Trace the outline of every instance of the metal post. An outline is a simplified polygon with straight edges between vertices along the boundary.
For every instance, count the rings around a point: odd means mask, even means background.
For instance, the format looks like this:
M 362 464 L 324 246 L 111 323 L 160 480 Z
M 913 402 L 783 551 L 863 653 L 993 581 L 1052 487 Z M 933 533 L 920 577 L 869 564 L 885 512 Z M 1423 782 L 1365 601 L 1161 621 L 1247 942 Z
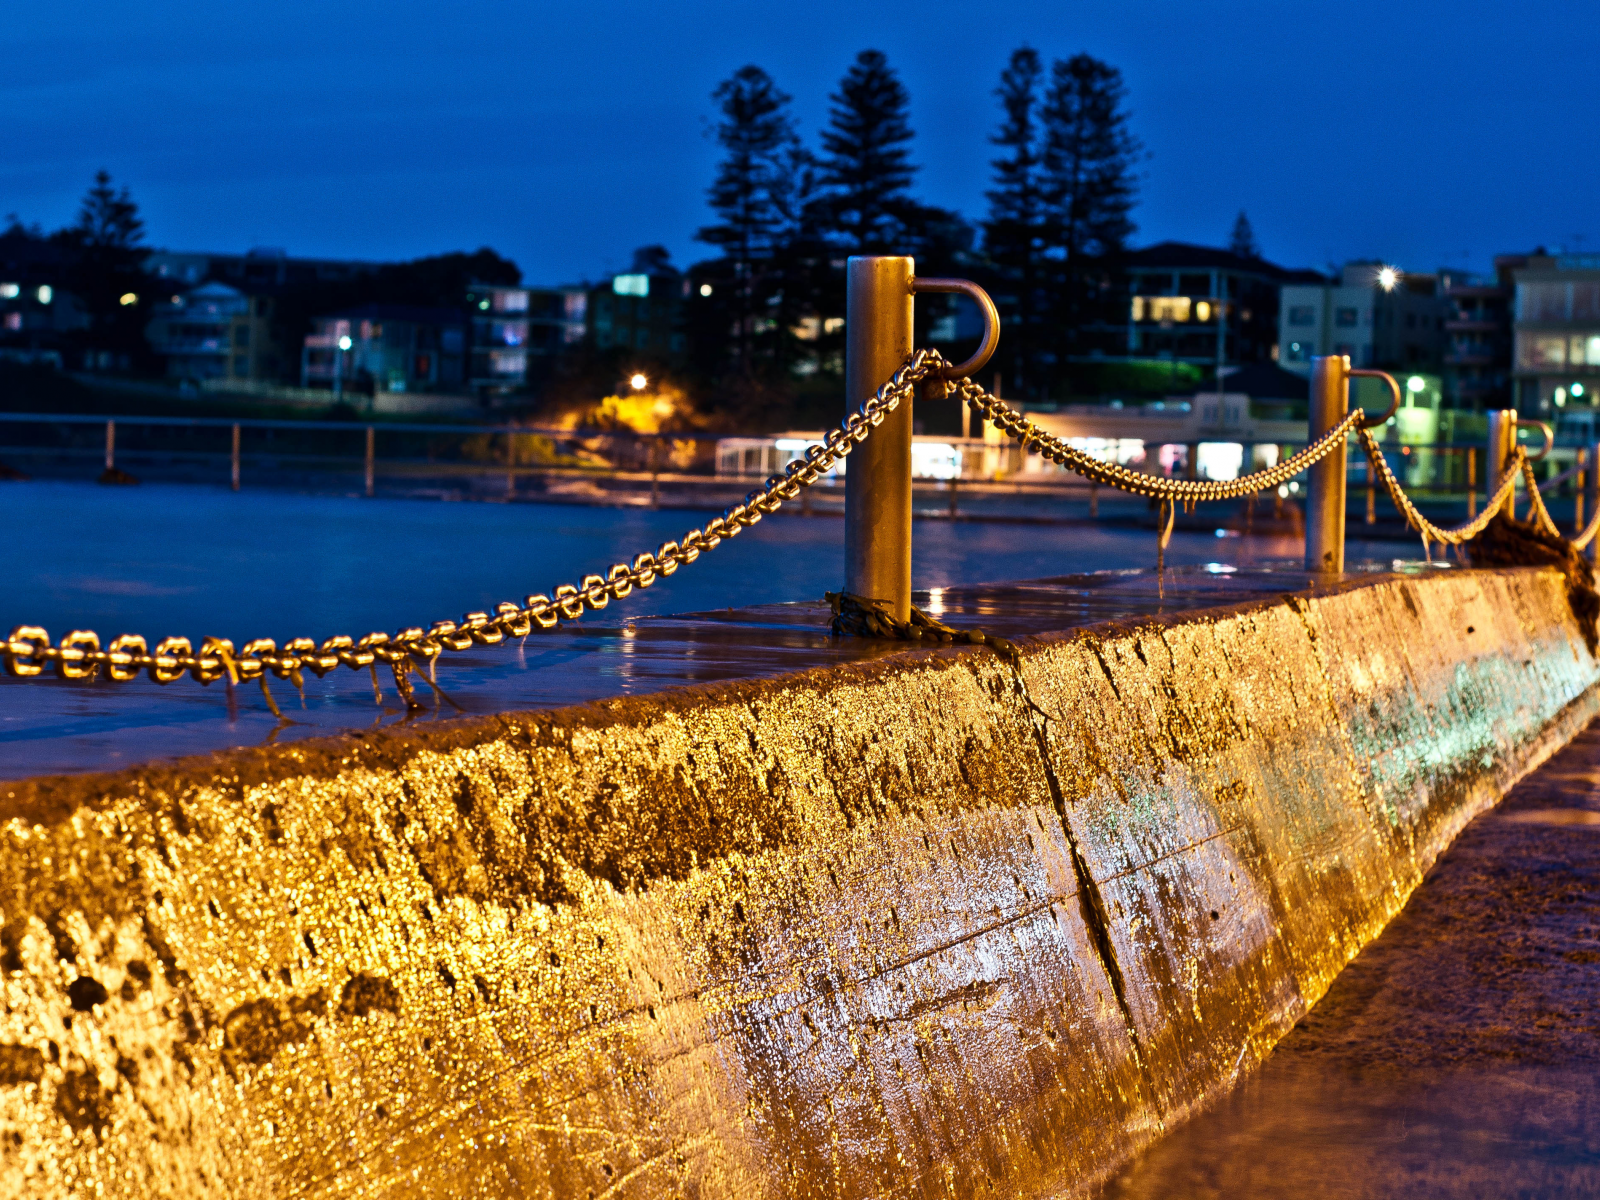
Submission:
M 108 420 L 106 424 L 105 447 L 105 471 L 114 471 L 115 441 L 115 421 Z
M 1305 570 L 1338 575 L 1344 571 L 1347 453 L 1346 445 L 1342 442 L 1318 463 L 1309 468 L 1305 522 Z M 1341 355 L 1313 357 L 1308 418 L 1308 442 L 1315 442 L 1345 418 L 1348 410 L 1348 357 Z
M 1515 451 L 1517 412 L 1513 409 L 1500 410 L 1491 410 L 1489 414 L 1485 487 L 1490 495 L 1501 483 L 1508 460 Z M 1514 492 L 1504 503 L 1500 511 L 1507 517 L 1514 516 Z
M 232 428 L 231 459 L 231 482 L 232 490 L 236 491 L 240 490 L 240 463 L 241 429 L 239 423 L 233 423 Z
M 369 497 L 374 496 L 375 440 L 375 428 L 370 425 L 366 427 L 365 450 L 365 494 Z
M 1600 509 L 1600 442 L 1594 442 L 1587 447 L 1585 453 L 1588 466 L 1584 480 L 1585 512 L 1591 520 Z M 1598 537 L 1587 546 L 1587 553 L 1591 560 L 1595 560 Z
M 885 602 L 898 622 L 910 617 L 912 504 L 911 465 L 913 414 L 909 397 L 850 452 L 846 473 L 845 554 L 845 591 Z M 911 355 L 913 340 L 913 258 L 900 256 L 854 256 L 848 259 L 845 376 L 847 412 L 872 395 Z
M 1098 497 L 1098 483 L 1091 481 L 1089 487 L 1089 515 L 1091 519 L 1098 519 L 1099 512 Z
M 1585 522 L 1585 506 L 1589 461 L 1587 448 L 1579 448 L 1575 455 L 1576 476 L 1574 483 L 1574 534 L 1581 532 Z
M 1476 485 L 1476 449 L 1468 446 L 1466 453 L 1467 516 L 1469 521 L 1475 518 L 1477 508 Z

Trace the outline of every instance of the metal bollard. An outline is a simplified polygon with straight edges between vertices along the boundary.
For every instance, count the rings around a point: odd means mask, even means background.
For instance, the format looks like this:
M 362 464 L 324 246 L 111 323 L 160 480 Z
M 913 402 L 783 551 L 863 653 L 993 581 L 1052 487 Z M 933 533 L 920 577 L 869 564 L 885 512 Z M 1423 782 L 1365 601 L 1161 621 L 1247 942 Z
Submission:
M 1585 450 L 1587 466 L 1584 483 L 1585 513 L 1588 519 L 1592 520 L 1595 514 L 1600 511 L 1600 442 L 1593 442 Z M 1585 551 L 1591 560 L 1595 560 L 1597 539 L 1591 541 Z
M 240 490 L 241 476 L 240 450 L 241 446 L 241 426 L 235 422 L 232 426 L 231 439 L 231 488 L 236 492 Z
M 911 595 L 912 461 L 913 410 L 909 400 L 902 402 L 865 441 L 851 449 L 845 474 L 845 591 L 884 602 L 897 621 L 909 620 Z M 913 258 L 905 256 L 853 256 L 847 260 L 847 298 L 845 379 L 847 412 L 864 400 L 908 360 L 913 348 Z
M 109 472 L 115 469 L 115 422 L 108 419 L 106 423 L 105 438 L 105 470 Z
M 1508 461 L 1515 451 L 1517 435 L 1517 411 L 1512 409 L 1489 411 L 1485 480 L 1486 495 L 1491 496 L 1502 480 Z M 1514 491 L 1502 505 L 1500 512 L 1507 517 L 1514 516 L 1514 502 L 1515 496 Z
M 1305 518 L 1305 569 L 1310 572 L 1338 574 L 1344 571 L 1346 499 L 1347 449 L 1342 443 L 1309 469 Z M 1342 355 L 1313 357 L 1308 418 L 1308 443 L 1316 441 L 1345 418 L 1348 408 L 1349 359 Z
M 375 430 L 373 426 L 368 425 L 365 432 L 365 494 L 369 497 L 374 496 L 375 486 Z

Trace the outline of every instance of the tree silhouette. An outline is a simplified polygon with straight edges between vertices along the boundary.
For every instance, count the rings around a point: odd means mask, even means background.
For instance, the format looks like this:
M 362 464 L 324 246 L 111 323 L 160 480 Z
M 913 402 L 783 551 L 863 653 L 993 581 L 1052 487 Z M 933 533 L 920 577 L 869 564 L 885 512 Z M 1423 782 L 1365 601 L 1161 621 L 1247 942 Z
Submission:
M 1085 53 L 1054 64 L 1044 111 L 1046 130 L 1044 172 L 1052 248 L 1062 265 L 1056 319 L 1062 353 L 1072 351 L 1077 329 L 1086 320 L 1087 260 L 1111 258 L 1122 250 L 1135 228 L 1130 216 L 1136 191 L 1134 167 L 1142 148 L 1128 129 L 1128 115 L 1122 106 L 1126 94 L 1120 71 Z
M 1012 387 L 1021 395 L 1034 382 L 1037 350 L 1037 324 L 1044 302 L 1040 295 L 1041 269 L 1049 235 L 1048 212 L 1043 177 L 1043 132 L 1039 111 L 1044 70 L 1038 51 L 1025 47 L 1013 52 L 995 92 L 1004 113 L 1000 128 L 989 140 L 1007 152 L 993 161 L 994 187 L 986 193 L 991 209 L 984 230 L 984 249 L 1012 295 L 1005 346 L 1012 368 Z
M 1234 253 L 1244 258 L 1255 259 L 1262 255 L 1245 211 L 1241 209 L 1233 226 L 1228 248 Z
M 822 228 L 855 254 L 895 252 L 897 237 L 910 213 L 909 188 L 916 169 L 911 163 L 908 146 L 913 136 L 909 121 L 909 95 L 880 50 L 862 50 L 831 98 L 829 126 L 822 132 L 823 157 L 820 176 L 823 193 L 818 202 Z
M 788 108 L 790 100 L 761 68 L 751 65 L 740 69 L 713 92 L 721 113 L 715 136 L 726 153 L 707 197 L 720 222 L 698 230 L 697 239 L 719 247 L 728 261 L 727 302 L 719 300 L 718 307 L 730 308 L 739 358 L 745 370 L 751 369 L 756 315 L 778 248 L 793 219 L 794 194 L 798 185 L 794 173 L 805 168 Z
M 147 278 L 142 266 L 150 251 L 142 245 L 144 224 L 127 187 L 114 188 L 110 174 L 101 169 L 82 200 L 76 222 L 53 235 L 52 239 L 65 253 L 70 264 L 64 276 L 69 290 L 77 296 L 90 320 L 85 340 L 90 349 L 111 351 L 135 361 L 149 358 L 149 349 L 142 332 L 148 316 Z

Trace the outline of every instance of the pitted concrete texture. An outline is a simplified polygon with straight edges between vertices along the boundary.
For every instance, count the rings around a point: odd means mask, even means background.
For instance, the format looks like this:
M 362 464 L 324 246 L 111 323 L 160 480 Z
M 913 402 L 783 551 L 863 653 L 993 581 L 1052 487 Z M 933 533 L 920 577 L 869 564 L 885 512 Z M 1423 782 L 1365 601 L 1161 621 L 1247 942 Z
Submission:
M 1261 1060 L 1396 912 L 1453 834 L 1595 714 L 1597 672 L 1554 572 L 1506 570 L 1401 577 L 1176 619 L 1030 638 L 1015 663 L 980 647 L 916 651 L 774 678 L 192 760 L 171 768 L 0 785 L 0 971 L 0 1195 L 747 1197 L 1062 1196 L 1084 1191 Z

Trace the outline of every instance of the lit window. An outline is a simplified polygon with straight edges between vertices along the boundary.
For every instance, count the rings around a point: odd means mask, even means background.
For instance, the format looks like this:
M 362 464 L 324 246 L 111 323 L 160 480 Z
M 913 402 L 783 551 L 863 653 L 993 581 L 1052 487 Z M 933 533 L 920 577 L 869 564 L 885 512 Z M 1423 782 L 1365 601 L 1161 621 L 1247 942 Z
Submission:
M 1335 323 L 1337 327 L 1352 328 L 1358 325 L 1358 310 L 1353 307 L 1341 307 L 1336 309 L 1335 316 Z
M 511 312 L 524 312 L 528 310 L 529 304 L 529 295 L 527 291 L 521 290 L 498 291 L 494 295 L 494 307 L 496 311 Z
M 122 294 L 119 299 L 120 306 L 132 306 L 138 304 L 138 298 L 137 294 L 131 292 Z
M 649 276 L 644 274 L 624 274 L 613 277 L 613 292 L 618 295 L 646 297 L 649 295 Z
M 1196 303 L 1195 308 L 1196 319 L 1201 322 L 1206 322 L 1210 321 L 1212 313 L 1212 306 L 1207 300 L 1201 300 Z
M 15 298 L 20 294 L 20 286 L 15 283 L 0 283 L 0 298 L 8 299 Z
M 1566 356 L 1568 345 L 1568 338 L 1562 337 L 1519 335 L 1519 365 L 1529 368 L 1552 367 L 1562 367 L 1566 365 Z
M 1590 365 L 1600 365 L 1600 336 L 1591 335 L 1586 338 L 1586 352 L 1585 361 Z
M 1185 322 L 1190 319 L 1191 307 L 1191 299 L 1187 296 L 1174 296 L 1170 297 L 1150 297 L 1144 303 L 1148 321 L 1174 321 Z
M 1145 306 L 1143 297 L 1135 296 L 1131 302 L 1131 319 L 1136 322 L 1144 319 Z
M 22 327 L 22 313 L 18 312 L 7 312 L 4 318 L 4 328 L 9 331 L 19 331 Z
M 53 297 L 53 290 L 51 286 L 47 285 L 42 285 L 38 287 L 36 295 L 40 304 L 51 304 Z
M 700 286 L 699 293 L 702 297 L 710 297 L 713 293 L 713 288 L 711 284 L 705 283 Z
M 1575 336 L 1570 338 L 1568 357 L 1569 364 L 1575 366 L 1582 365 L 1587 361 L 1594 365 L 1600 365 L 1593 360 L 1587 358 L 1586 351 L 1586 343 L 1590 340 L 1583 336 Z
M 522 375 L 526 370 L 526 353 L 518 351 L 504 351 L 490 354 L 490 373 L 497 376 Z

